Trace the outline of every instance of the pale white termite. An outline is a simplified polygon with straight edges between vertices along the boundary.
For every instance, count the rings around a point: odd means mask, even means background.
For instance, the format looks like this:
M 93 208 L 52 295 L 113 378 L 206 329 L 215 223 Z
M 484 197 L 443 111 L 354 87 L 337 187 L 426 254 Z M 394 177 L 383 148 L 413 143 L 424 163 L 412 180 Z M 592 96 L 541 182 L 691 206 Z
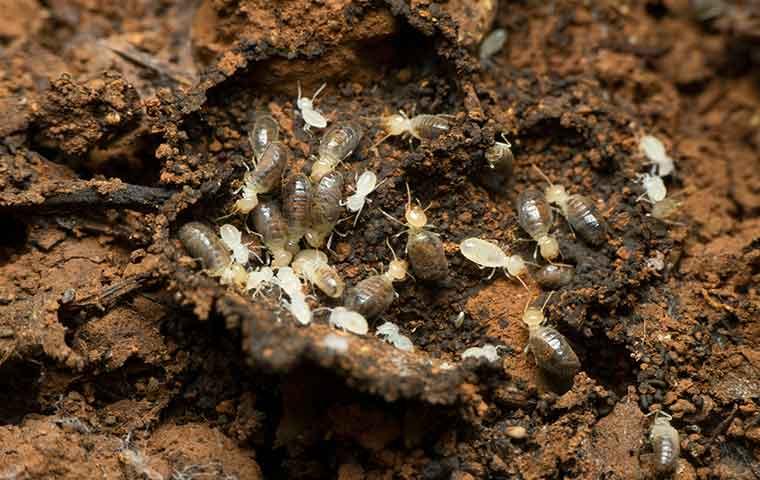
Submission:
M 481 347 L 471 347 L 462 352 L 460 356 L 464 359 L 469 358 L 481 358 L 485 359 L 490 362 L 496 362 L 499 358 L 498 347 L 490 344 L 486 344 Z
M 261 289 L 273 283 L 274 279 L 274 273 L 271 267 L 265 266 L 260 267 L 260 268 L 249 271 L 247 275 L 247 279 L 245 289 L 247 291 L 253 291 L 254 298 L 261 290 Z
M 655 459 L 655 469 L 660 474 L 673 472 L 677 465 L 680 454 L 680 441 L 678 431 L 670 425 L 670 421 L 672 417 L 664 412 L 658 411 L 654 412 L 655 418 L 650 433 L 650 441 L 652 442 Z
M 647 197 L 651 203 L 656 203 L 664 200 L 667 195 L 667 189 L 661 177 L 656 175 L 647 174 L 639 174 L 639 180 L 644 188 L 644 192 L 637 200 Z
M 314 107 L 314 102 L 316 101 L 317 97 L 328 84 L 323 83 L 311 98 L 302 96 L 300 81 L 298 83 L 298 93 L 297 106 L 300 111 L 306 125 L 305 125 L 304 130 L 309 131 L 311 127 L 320 128 L 325 128 L 327 125 L 327 120 L 321 112 Z
M 356 181 L 356 191 L 351 195 L 349 195 L 343 203 L 349 212 L 356 213 L 356 216 L 353 224 L 355 226 L 366 202 L 371 202 L 371 199 L 367 198 L 375 189 L 379 187 L 376 175 L 371 171 L 364 171 Z
M 481 44 L 479 50 L 479 57 L 481 62 L 485 62 L 502 49 L 507 39 L 508 35 L 507 30 L 499 28 L 492 31 L 487 35 Z
M 668 176 L 674 172 L 674 161 L 667 153 L 663 144 L 658 138 L 650 135 L 644 135 L 639 142 L 639 147 L 641 151 L 647 158 L 653 166 L 652 174 L 656 173 L 660 177 Z
M 331 326 L 345 330 L 358 335 L 367 335 L 369 328 L 368 323 L 364 316 L 357 312 L 339 306 L 332 309 L 328 322 Z
M 288 267 L 281 267 L 278 271 L 274 281 L 289 297 L 289 301 L 283 300 L 283 304 L 301 325 L 308 325 L 312 320 L 312 312 L 305 295 L 300 281 L 292 268 Z
M 235 262 L 243 266 L 248 264 L 250 253 L 248 246 L 242 243 L 242 235 L 241 231 L 231 224 L 225 224 L 220 226 L 220 236 L 222 241 L 232 252 L 232 257 Z
M 259 161 L 267 147 L 272 143 L 278 141 L 279 135 L 279 125 L 271 115 L 265 112 L 256 112 L 253 128 L 249 132 L 249 139 L 253 152 L 255 161 Z
M 567 340 L 562 334 L 552 327 L 544 325 L 546 320 L 543 310 L 554 292 L 550 293 L 541 309 L 530 307 L 530 298 L 526 306 L 523 316 L 523 322 L 528 328 L 529 338 L 526 350 L 533 353 L 537 366 L 550 374 L 565 378 L 572 378 L 580 367 L 580 363 L 577 356 Z
M 527 272 L 526 262 L 518 255 L 508 255 L 497 245 L 491 242 L 477 238 L 467 238 L 460 243 L 459 247 L 463 256 L 469 260 L 475 263 L 481 268 L 492 268 L 491 277 L 497 268 L 501 268 L 508 277 L 516 277 L 527 290 L 527 286 L 520 276 Z
M 400 350 L 410 352 L 414 350 L 413 342 L 406 336 L 400 333 L 397 325 L 391 322 L 386 322 L 377 327 L 376 331 L 376 335 L 382 337 L 387 342 L 391 344 Z
M 448 119 L 449 115 L 441 114 L 421 114 L 410 118 L 402 111 L 398 111 L 400 113 L 387 116 L 381 118 L 381 125 L 387 134 L 374 144 L 375 147 L 391 136 L 397 136 L 407 134 L 421 141 L 427 141 L 434 140 L 451 129 L 451 125 Z
M 331 298 L 338 298 L 342 296 L 345 286 L 343 281 L 339 274 L 333 267 L 328 264 L 328 259 L 326 254 L 318 250 L 312 249 L 306 249 L 300 251 L 295 257 L 292 263 L 292 267 L 296 274 L 300 275 L 318 287 L 323 292 Z

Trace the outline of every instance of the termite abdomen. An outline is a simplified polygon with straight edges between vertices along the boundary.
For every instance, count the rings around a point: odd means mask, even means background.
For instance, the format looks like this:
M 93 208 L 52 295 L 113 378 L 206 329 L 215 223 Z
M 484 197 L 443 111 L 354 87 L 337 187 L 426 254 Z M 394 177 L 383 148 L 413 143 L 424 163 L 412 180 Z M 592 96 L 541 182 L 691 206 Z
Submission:
M 503 193 L 513 173 L 513 168 L 514 156 L 508 143 L 496 142 L 493 146 L 486 150 L 485 155 L 488 166 L 481 176 L 481 180 L 485 187 L 496 193 Z
M 394 290 L 391 282 L 381 275 L 375 275 L 361 281 L 347 292 L 344 306 L 348 309 L 357 312 L 369 320 L 383 313 L 391 304 L 394 298 Z
M 323 176 L 313 191 L 310 213 L 311 217 L 311 225 L 306 234 L 306 241 L 314 248 L 318 248 L 322 247 L 326 238 L 340 219 L 342 208 L 340 204 L 343 192 L 343 178 L 341 174 L 333 171 Z
M 307 176 L 303 174 L 296 174 L 289 179 L 284 188 L 283 210 L 288 224 L 288 249 L 291 251 L 297 251 L 299 242 L 305 233 L 310 221 L 310 211 L 312 200 L 312 188 L 311 183 Z
M 650 436 L 653 445 L 653 449 L 655 456 L 655 468 L 658 473 L 669 473 L 675 471 L 680 453 L 680 444 L 679 435 L 676 429 L 671 426 L 667 417 L 659 417 L 655 419 Z
M 262 155 L 268 146 L 273 143 L 278 141 L 279 131 L 279 125 L 272 116 L 265 112 L 256 112 L 255 119 L 253 127 L 249 133 L 249 138 L 254 154 L 254 158 L 258 160 Z
M 571 378 L 577 372 L 580 367 L 580 361 L 567 340 L 562 334 L 552 327 L 544 326 L 540 326 L 530 330 L 529 341 L 529 346 L 530 350 L 534 355 L 538 366 L 549 373 L 564 378 Z
M 518 221 L 521 227 L 528 233 L 531 238 L 537 242 L 543 257 L 549 260 L 556 258 L 559 254 L 559 247 L 557 241 L 552 236 L 548 236 L 553 224 L 553 214 L 550 206 L 545 196 L 541 191 L 534 189 L 527 189 L 518 196 L 516 208 L 518 212 Z
M 269 192 L 280 185 L 283 172 L 291 156 L 290 149 L 284 144 L 280 142 L 275 142 L 270 144 L 264 151 L 254 170 L 245 176 L 250 178 L 250 183 L 259 185 L 258 192 L 263 193 Z
M 416 116 L 411 119 L 412 127 L 412 134 L 417 138 L 421 140 L 434 140 L 450 130 L 450 122 L 440 115 L 421 114 Z
M 223 243 L 220 238 L 212 228 L 200 222 L 189 222 L 181 227 L 178 232 L 178 237 L 183 246 L 193 258 L 199 258 L 202 262 L 204 268 L 213 274 L 217 274 L 232 263 L 232 260 L 228 249 Z
M 318 158 L 312 167 L 311 179 L 316 182 L 336 167 L 336 165 L 350 155 L 358 146 L 363 134 L 363 130 L 356 123 L 350 122 L 343 124 L 338 124 L 334 125 L 327 130 L 321 140 L 318 149 Z
M 409 236 L 406 246 L 408 258 L 411 265 L 417 278 L 427 281 L 441 281 L 447 278 L 448 274 L 448 263 L 443 246 L 443 244 L 438 235 L 422 229 L 415 231 L 409 231 Z
M 534 278 L 542 287 L 550 289 L 558 289 L 570 283 L 574 276 L 574 270 L 572 267 L 568 267 L 555 264 L 547 264 L 534 273 Z
M 253 217 L 254 227 L 258 233 L 262 235 L 263 244 L 270 250 L 274 258 L 272 264 L 273 267 L 287 266 L 293 256 L 285 250 L 288 232 L 287 223 L 281 212 L 279 205 L 276 201 L 261 202 L 253 211 Z
M 606 239 L 606 224 L 597 209 L 593 201 L 585 196 L 576 194 L 569 197 L 566 204 L 566 216 L 574 231 L 585 241 L 592 245 L 597 246 L 601 245 Z

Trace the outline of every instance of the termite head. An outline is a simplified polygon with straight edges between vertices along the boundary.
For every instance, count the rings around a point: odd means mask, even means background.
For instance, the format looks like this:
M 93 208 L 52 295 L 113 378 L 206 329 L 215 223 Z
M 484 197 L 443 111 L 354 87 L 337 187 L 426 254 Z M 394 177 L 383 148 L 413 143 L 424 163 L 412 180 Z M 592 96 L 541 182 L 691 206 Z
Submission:
M 386 271 L 387 278 L 391 279 L 391 281 L 400 281 L 404 279 L 407 274 L 408 270 L 408 264 L 406 260 L 402 260 L 398 259 L 396 255 L 387 238 L 386 239 L 386 243 L 390 249 L 393 256 L 393 260 L 389 263 L 387 273 Z
M 566 190 L 564 186 L 560 185 L 551 185 L 545 189 L 545 196 L 548 202 L 559 206 L 563 209 L 563 205 L 566 205 L 568 199 L 568 195 Z
M 394 114 L 383 118 L 383 127 L 389 136 L 397 136 L 411 130 L 411 121 L 402 110 L 398 114 Z
M 527 267 L 524 260 L 518 255 L 512 255 L 507 258 L 506 264 L 506 268 L 509 274 L 513 276 L 519 277 L 527 272 Z
M 409 226 L 414 229 L 423 229 L 427 223 L 427 217 L 424 209 L 418 204 L 413 204 L 411 197 L 410 188 L 407 182 L 406 186 L 407 192 L 407 204 L 405 210 L 405 219 Z
M 250 213 L 258 204 L 258 199 L 256 195 L 250 197 L 245 197 L 240 199 L 236 201 L 233 208 L 235 212 L 239 213 L 246 214 Z
M 547 260 L 554 260 L 559 254 L 559 246 L 557 241 L 553 236 L 545 235 L 537 240 L 540 252 L 543 258 Z
M 540 309 L 535 307 L 529 306 L 533 298 L 529 298 L 524 310 L 523 321 L 525 323 L 529 330 L 533 330 L 542 325 L 545 321 L 545 316 L 543 311 L 546 305 L 553 294 L 552 291 L 548 296 L 542 307 Z

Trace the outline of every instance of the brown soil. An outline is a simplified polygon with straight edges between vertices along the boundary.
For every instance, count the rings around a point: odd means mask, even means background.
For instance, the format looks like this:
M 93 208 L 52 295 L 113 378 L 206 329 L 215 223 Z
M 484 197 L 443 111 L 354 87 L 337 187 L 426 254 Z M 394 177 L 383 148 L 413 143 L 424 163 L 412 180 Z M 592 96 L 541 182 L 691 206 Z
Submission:
M 675 479 L 760 479 L 760 7 L 754 1 L 702 0 L 507 2 L 464 0 L 225 0 L 112 2 L 0 0 L 0 351 L 0 479 L 108 479 L 273 478 L 407 479 L 538 478 L 628 479 L 654 478 L 648 412 L 664 408 L 680 434 L 681 454 Z M 323 311 L 309 327 L 299 327 L 271 294 L 253 300 L 225 288 L 201 271 L 175 238 L 178 227 L 189 220 L 212 221 L 230 210 L 243 171 L 241 160 L 252 155 L 246 138 L 252 111 L 268 108 L 281 125 L 282 138 L 297 154 L 290 171 L 308 170 L 319 138 L 305 134 L 294 103 L 299 80 L 308 94 L 327 81 L 318 105 L 332 122 L 354 118 L 369 129 L 360 147 L 341 169 L 348 185 L 365 168 L 385 179 L 354 230 L 345 222 L 331 259 L 351 285 L 391 259 L 384 241 L 399 230 L 378 209 L 402 217 L 407 181 L 441 234 L 451 267 L 448 282 L 435 286 L 409 280 L 397 285 L 399 296 L 385 316 L 413 340 L 415 352 L 406 354 L 375 338 L 342 334 L 329 327 Z M 520 320 L 526 301 L 544 292 L 528 277 L 528 292 L 518 282 L 485 273 L 459 255 L 457 244 L 469 235 L 498 240 L 527 258 L 534 251 L 515 221 L 514 199 L 525 187 L 545 185 L 530 165 L 535 164 L 572 192 L 592 196 L 609 224 L 609 239 L 598 249 L 577 240 L 563 221 L 556 226 L 564 261 L 576 266 L 575 279 L 550 299 L 545 315 L 569 339 L 583 366 L 572 382 L 563 386 L 539 373 L 532 356 L 523 354 L 528 334 Z M 684 201 L 672 224 L 650 218 L 635 175 L 648 170 L 637 143 L 644 133 L 660 137 L 676 161 L 676 176 L 667 179 L 669 192 Z M 372 149 L 382 132 L 375 118 L 398 110 L 455 114 L 453 131 L 430 144 L 393 138 Z M 504 132 L 513 144 L 515 175 L 506 191 L 494 194 L 483 187 L 484 152 Z M 506 28 L 510 36 L 502 51 L 482 65 L 476 60 L 479 41 L 494 27 Z M 461 359 L 462 350 L 487 343 L 499 345 L 500 363 Z M 701 19 L 696 4 L 721 8 L 715 17 Z M 509 436 L 515 425 L 525 428 L 525 438 Z M 335 349 L 328 339 L 346 340 L 346 350 Z

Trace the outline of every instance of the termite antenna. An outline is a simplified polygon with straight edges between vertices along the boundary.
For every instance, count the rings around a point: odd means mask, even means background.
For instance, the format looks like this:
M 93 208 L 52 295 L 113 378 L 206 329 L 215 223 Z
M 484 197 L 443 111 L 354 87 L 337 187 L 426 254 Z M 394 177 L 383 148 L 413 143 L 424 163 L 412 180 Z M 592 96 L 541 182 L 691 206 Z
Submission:
M 397 256 L 394 249 L 393 248 L 390 244 L 389 239 L 390 238 L 386 237 L 386 244 L 391 251 L 393 256 L 394 261 L 395 260 L 398 260 Z
M 298 99 L 299 101 L 302 97 L 302 92 L 300 80 L 297 81 L 298 97 Z
M 319 94 L 322 92 L 327 85 L 327 84 L 325 81 L 314 94 L 312 97 L 312 102 L 314 102 Z
M 555 185 L 553 183 L 548 177 L 537 165 L 533 164 L 532 165 L 533 169 L 535 169 L 543 179 L 548 182 L 550 186 L 551 186 Z
M 393 222 L 405 227 L 408 225 L 400 221 L 390 214 L 384 211 L 381 207 L 376 208 L 385 216 L 390 220 Z
M 505 144 L 506 144 L 509 149 L 510 147 L 511 149 L 512 145 L 508 140 L 504 133 L 502 132 L 500 135 L 502 139 L 503 139 Z
M 515 275 L 515 279 L 516 277 L 518 280 L 526 290 L 529 290 L 526 284 L 521 278 L 519 275 Z
M 544 303 L 541 308 L 542 313 L 551 298 L 555 292 L 553 291 L 551 291 L 547 297 Z
M 370 149 L 374 149 L 375 148 L 385 141 L 385 140 L 391 136 L 393 135 L 391 134 L 387 134 L 384 136 L 370 147 Z

